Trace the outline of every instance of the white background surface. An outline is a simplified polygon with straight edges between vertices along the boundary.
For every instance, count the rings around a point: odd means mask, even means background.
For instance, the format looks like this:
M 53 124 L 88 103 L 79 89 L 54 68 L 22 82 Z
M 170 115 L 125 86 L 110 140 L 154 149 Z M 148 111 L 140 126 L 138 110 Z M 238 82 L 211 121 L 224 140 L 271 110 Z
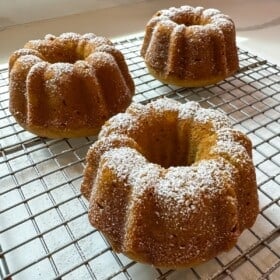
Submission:
M 71 0 L 47 1 L 20 1 L 0 0 L 0 64 L 7 63 L 9 55 L 15 50 L 22 47 L 27 40 L 43 38 L 45 34 L 51 33 L 57 35 L 64 32 L 75 32 L 82 33 L 91 32 L 108 37 L 117 37 L 143 31 L 148 20 L 157 10 L 174 6 L 178 6 L 187 4 L 195 6 L 200 6 L 218 8 L 224 13 L 230 15 L 235 22 L 237 30 L 237 39 L 239 47 L 249 51 L 273 63 L 280 65 L 280 0 L 239 0 L 221 1 L 215 0 L 189 1 L 175 0 L 177 1 L 157 0 L 120 0 L 116 1 L 108 0 L 96 0 L 92 1 L 86 0 L 75 1 Z

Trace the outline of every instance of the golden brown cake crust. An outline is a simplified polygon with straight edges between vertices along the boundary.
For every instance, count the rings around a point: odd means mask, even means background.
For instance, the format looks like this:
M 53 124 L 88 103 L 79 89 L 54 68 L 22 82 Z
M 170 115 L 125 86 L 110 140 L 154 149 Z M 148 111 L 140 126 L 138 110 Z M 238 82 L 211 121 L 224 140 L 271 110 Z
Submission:
M 74 137 L 88 136 L 97 134 L 101 127 L 107 119 L 117 113 L 124 111 L 131 102 L 134 91 L 134 84 L 122 53 L 114 47 L 110 40 L 90 33 L 82 35 L 75 33 L 64 33 L 57 37 L 53 35 L 46 35 L 43 40 L 32 40 L 26 43 L 23 49 L 17 50 L 10 56 L 9 65 L 9 89 L 10 93 L 9 108 L 12 114 L 20 125 L 27 130 L 37 135 L 51 138 Z
M 123 253 L 135 260 L 161 267 L 175 268 L 191 266 L 208 260 L 233 247 L 244 229 L 252 226 L 258 213 L 258 202 L 255 169 L 252 160 L 252 146 L 250 140 L 242 133 L 231 128 L 231 124 L 225 115 L 216 110 L 202 108 L 195 102 L 180 103 L 167 99 L 160 99 L 145 105 L 131 104 L 124 113 L 116 115 L 107 121 L 100 132 L 98 140 L 88 151 L 81 192 L 89 201 L 89 221 L 106 236 L 115 251 Z
M 141 54 L 151 74 L 161 81 L 165 83 L 189 87 L 197 87 L 215 83 L 220 81 L 233 74 L 238 70 L 238 58 L 236 44 L 235 26 L 232 20 L 227 16 L 215 9 L 205 9 L 201 7 L 182 6 L 182 7 L 158 11 L 147 24 L 143 44 L 141 50 Z

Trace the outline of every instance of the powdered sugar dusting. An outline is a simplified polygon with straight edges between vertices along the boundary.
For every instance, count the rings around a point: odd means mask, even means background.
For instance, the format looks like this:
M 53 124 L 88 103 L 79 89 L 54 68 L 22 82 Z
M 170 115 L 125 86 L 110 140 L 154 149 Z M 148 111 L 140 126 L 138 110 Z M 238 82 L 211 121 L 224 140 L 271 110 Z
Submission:
M 213 110 L 201 108 L 198 103 L 191 102 L 184 104 L 166 99 L 160 99 L 145 105 L 131 105 L 126 112 L 113 117 L 103 126 L 98 140 L 89 151 L 91 160 L 95 163 L 86 167 L 93 185 L 92 197 L 89 217 L 92 224 L 104 232 L 110 239 L 113 231 L 112 240 L 118 239 L 120 244 L 119 250 L 125 252 L 135 252 L 141 256 L 144 249 L 145 254 L 150 254 L 147 261 L 153 260 L 155 264 L 168 264 L 173 265 L 190 263 L 211 258 L 220 247 L 224 248 L 236 241 L 237 235 L 235 231 L 238 227 L 238 180 L 247 164 L 251 166 L 250 158 L 242 144 L 249 143 L 242 139 L 242 134 L 232 129 L 228 121 L 224 115 Z M 173 126 L 179 130 L 181 126 L 175 122 L 188 126 L 188 133 L 176 132 L 181 136 L 173 144 L 178 146 L 183 145 L 188 145 L 188 135 L 192 133 L 192 129 L 203 128 L 205 134 L 201 135 L 201 141 L 208 140 L 203 138 L 212 135 L 203 149 L 208 151 L 199 152 L 203 143 L 193 143 L 184 150 L 189 151 L 190 146 L 198 156 L 189 166 L 183 163 L 179 166 L 162 166 L 151 161 L 155 160 L 148 156 L 146 142 L 157 137 L 156 132 L 152 131 L 142 134 L 140 127 L 147 124 L 147 120 L 162 125 L 164 130 L 164 120 L 170 121 L 171 116 Z M 164 139 L 158 142 L 159 146 L 148 147 L 151 151 L 155 150 L 158 158 L 161 150 L 169 150 L 170 140 Z M 120 220 L 125 222 L 120 226 L 110 222 L 115 214 L 120 212 Z M 146 137 L 143 146 L 141 141 L 137 141 L 133 132 L 140 130 L 139 137 Z M 120 199 L 113 201 L 107 195 L 115 192 L 119 195 Z M 106 184 L 106 193 L 102 194 L 102 189 Z M 170 148 L 172 155 L 176 149 Z M 95 172 L 91 170 L 98 166 Z
M 63 47 L 64 43 L 67 50 L 67 44 L 71 44 L 72 47 L 74 52 L 78 46 L 79 42 L 84 43 L 88 47 L 92 46 L 91 50 L 94 52 L 95 49 L 99 46 L 108 46 L 108 45 L 112 46 L 113 44 L 110 40 L 106 38 L 101 36 L 97 36 L 93 33 L 88 33 L 81 35 L 77 33 L 71 32 L 65 32 L 67 33 L 63 33 L 58 36 L 52 35 L 54 34 L 46 34 L 43 40 L 39 39 L 33 40 L 31 40 L 24 46 L 28 49 L 34 49 L 40 52 L 42 50 L 46 51 L 50 49 L 57 44 L 60 44 L 58 45 Z M 61 51 L 66 51 L 62 49 Z M 85 46 L 82 47 L 85 48 Z
M 208 17 L 206 18 L 212 17 L 216 15 L 221 14 L 221 12 L 217 9 L 211 8 L 207 8 L 209 9 L 204 9 L 202 13 L 204 17 Z
M 132 199 L 136 201 L 141 198 L 147 188 L 152 188 L 155 195 L 159 201 L 167 206 L 169 205 L 171 212 L 175 211 L 184 215 L 188 215 L 199 210 L 199 206 L 201 202 L 200 197 L 208 197 L 210 199 L 221 193 L 225 183 L 234 185 L 233 178 L 234 170 L 231 165 L 221 158 L 220 160 L 204 160 L 195 165 L 188 167 L 171 167 L 166 170 L 160 166 L 149 162 L 139 153 L 135 150 L 127 147 L 113 148 L 103 154 L 102 159 L 107 167 L 111 169 L 117 180 L 125 186 L 133 188 L 133 194 Z
M 127 113 L 121 113 L 111 118 L 109 122 L 107 122 L 100 133 L 100 137 L 104 137 L 111 133 L 128 133 L 131 131 L 135 131 L 139 130 L 142 126 L 141 122 L 148 121 L 150 118 L 150 114 L 152 114 L 158 118 L 162 115 L 163 117 L 168 112 L 172 112 L 177 116 L 177 121 L 191 120 L 197 125 L 205 124 L 209 124 L 209 129 L 215 132 L 216 131 L 222 128 L 231 126 L 231 123 L 227 116 L 217 110 L 209 109 L 202 108 L 197 102 L 188 102 L 184 104 L 181 104 L 176 101 L 166 98 L 161 98 L 144 106 L 140 106 L 138 109 L 136 105 L 132 105 L 128 110 Z M 132 110 L 133 106 L 135 106 L 136 113 Z
M 127 180 L 127 179 L 129 175 L 135 167 L 134 163 L 138 167 L 144 164 L 145 160 L 140 154 L 136 153 L 136 151 L 132 149 L 127 147 L 126 148 L 120 147 L 122 148 L 113 148 L 110 150 L 105 152 L 102 157 L 105 161 L 107 166 L 112 169 L 118 179 L 119 180 L 123 181 Z
M 91 40 L 97 37 L 94 33 L 87 33 L 82 35 L 82 39 L 89 40 Z
M 37 63 L 34 65 L 33 66 L 30 70 L 29 73 L 29 75 L 33 75 L 33 73 L 38 71 L 39 69 L 39 71 L 44 69 L 48 64 L 46 62 L 42 61 L 38 63 Z
M 215 25 L 216 28 L 221 27 L 225 25 L 225 23 L 229 23 L 232 24 L 231 20 L 228 16 L 223 14 L 217 9 L 209 8 L 211 9 L 205 9 L 202 7 L 193 7 L 185 5 L 178 8 L 172 7 L 168 9 L 159 11 L 156 15 L 161 18 L 163 22 L 167 22 L 170 20 L 176 22 L 177 22 L 178 15 L 179 16 L 184 15 L 185 17 L 188 16 L 189 24 L 185 23 L 188 25 L 204 25 L 206 29 L 210 24 Z M 192 20 L 194 22 L 191 24 Z
M 46 34 L 45 36 L 45 40 L 53 40 L 57 37 L 55 35 L 51 34 Z
M 81 35 L 73 32 L 66 32 L 68 33 L 63 33 L 58 37 L 60 38 L 68 40 L 79 40 L 81 37 Z
M 200 107 L 200 106 L 197 102 L 191 101 L 181 105 L 180 108 L 179 114 L 178 118 L 184 120 L 192 118 L 196 112 Z
M 232 163 L 237 164 L 242 168 L 246 168 L 246 165 L 251 164 L 253 164 L 252 163 L 251 159 L 246 150 L 244 146 L 234 140 L 233 134 L 235 131 L 231 129 L 227 128 L 223 129 L 222 129 L 217 132 L 217 141 L 215 146 L 213 147 L 211 152 L 215 154 L 220 154 L 221 156 L 226 155 L 226 156 Z
M 193 7 L 186 5 L 185 5 L 178 8 L 174 7 L 169 7 L 171 8 L 163 10 L 159 13 L 160 17 L 161 15 L 169 18 L 174 20 L 175 17 L 179 14 L 181 14 L 200 15 L 203 10 L 203 7 Z
M 42 44 L 42 40 L 38 39 L 34 40 L 30 40 L 25 46 L 27 48 L 39 50 L 39 49 Z
M 69 73 L 73 72 L 73 65 L 70 63 L 55 63 L 53 64 L 49 64 L 49 66 L 48 70 L 52 72 L 53 72 L 54 78 L 55 79 L 59 77 L 64 74 L 71 74 Z
M 208 259 L 217 253 L 217 248 L 224 247 L 236 241 L 237 234 L 233 231 L 238 227 L 238 204 L 236 192 L 239 187 L 237 178 L 244 172 L 240 170 L 239 160 L 242 168 L 248 164 L 252 166 L 245 148 L 240 144 L 247 142 L 242 140 L 242 134 L 231 129 L 228 122 L 221 113 L 201 108 L 198 103 L 192 102 L 184 104 L 166 99 L 160 99 L 146 105 L 130 106 L 125 113 L 116 116 L 109 120 L 102 129 L 99 139 L 89 151 L 91 158 L 100 158 L 99 166 L 97 170 L 98 182 L 106 183 L 108 179 L 112 182 L 112 188 L 118 188 L 119 193 L 129 194 L 129 201 L 120 206 L 115 200 L 114 213 L 118 213 L 119 207 L 122 207 L 121 220 L 125 221 L 124 229 L 106 224 L 106 219 L 99 219 L 96 223 L 110 237 L 110 232 L 121 234 L 119 251 L 127 252 L 134 252 L 142 257 L 143 249 L 150 257 L 156 264 L 169 263 L 173 265 L 189 263 Z M 172 166 L 166 167 L 150 162 L 145 156 L 145 149 L 133 138 L 133 134 L 124 132 L 136 131 L 149 120 L 167 119 L 165 115 L 170 116 L 171 111 L 172 117 L 177 116 L 177 121 L 190 126 L 190 130 L 206 123 L 205 134 L 201 135 L 201 141 L 211 133 L 213 141 L 204 149 L 209 149 L 205 158 L 201 158 L 189 166 Z M 105 200 L 100 197 L 101 207 L 95 207 L 95 199 L 90 202 L 96 210 L 90 211 L 90 219 L 96 221 L 92 216 L 102 214 L 104 209 L 110 209 L 112 200 L 105 194 Z M 94 191 L 103 193 L 97 182 Z M 107 211 L 105 218 L 111 219 L 111 210 Z M 164 149 L 164 139 L 159 145 L 160 149 Z M 119 137 L 119 141 L 117 145 L 111 144 Z M 172 257 L 172 261 L 166 259 L 167 254 Z M 192 143 L 201 149 L 200 143 Z M 146 141 L 151 136 L 145 133 Z M 187 140 L 179 145 L 188 144 Z M 147 215 L 152 215 L 146 222 Z M 157 122 L 164 126 L 165 122 Z M 99 194 L 96 199 L 98 205 Z M 152 225 L 148 223 L 155 223 L 155 227 Z M 106 188 L 111 188 L 107 183 Z M 174 145 L 179 144 L 175 140 Z M 161 232 L 157 231 L 162 228 Z
M 36 63 L 38 63 L 42 61 L 40 58 L 34 55 L 23 55 L 19 57 L 18 62 L 21 63 L 21 67 L 27 69 L 29 68 Z
M 215 130 L 217 130 L 223 127 L 227 127 L 231 126 L 230 120 L 222 113 L 217 110 L 200 108 L 200 109 L 196 111 L 196 113 L 194 117 L 194 121 L 195 121 L 202 124 L 205 123 L 210 122 Z
M 151 106 L 146 106 L 152 108 L 157 111 L 155 112 L 166 113 L 168 111 L 178 112 L 178 102 L 175 101 L 171 99 L 165 98 L 161 98 L 154 102 L 149 105 Z
M 155 191 L 157 196 L 159 196 L 161 200 L 164 200 L 165 205 L 170 205 L 169 208 L 172 211 L 176 211 L 184 215 L 187 215 L 199 211 L 199 206 L 202 202 L 202 196 L 212 199 L 218 194 L 222 192 L 225 180 L 233 185 L 233 168 L 227 163 L 221 159 L 219 160 L 215 160 L 201 161 L 196 165 L 188 167 L 173 167 L 169 168 L 165 176 L 159 179 L 159 186 Z M 220 178 L 224 178 L 223 182 Z
M 70 63 L 55 63 L 53 64 L 48 64 L 48 66 L 46 70 L 50 75 L 50 78 L 46 80 L 46 88 L 51 89 L 51 92 L 55 92 L 58 88 L 60 85 L 61 87 L 60 83 L 66 79 L 66 82 L 68 78 L 71 77 L 71 73 L 73 72 L 73 68 L 74 66 Z M 64 76 L 64 79 L 62 79 L 62 76 Z
M 137 128 L 136 123 L 136 119 L 130 115 L 128 114 L 123 113 L 119 113 L 111 118 L 110 121 L 110 122 L 105 123 L 105 124 L 100 132 L 99 137 L 100 138 L 107 136 L 110 134 L 118 133 L 120 134 L 125 131 L 127 133 L 133 129 Z
M 198 163 L 191 166 L 170 167 L 166 169 L 156 164 L 150 163 L 141 155 L 130 148 L 111 149 L 103 155 L 107 160 L 107 164 L 111 164 L 118 177 L 123 179 L 130 185 L 136 188 L 135 195 L 137 198 L 137 192 L 142 193 L 145 186 L 152 186 L 148 182 L 154 182 L 153 185 L 158 196 L 165 200 L 176 201 L 176 205 L 183 205 L 188 204 L 187 200 L 199 196 L 198 193 L 204 192 L 210 195 L 220 191 L 219 186 L 224 185 L 219 183 L 221 176 L 231 179 L 232 169 L 233 167 L 221 157 L 219 160 L 203 160 Z M 245 148 L 240 149 L 240 144 L 235 142 L 229 129 L 223 131 L 222 128 L 230 126 L 230 122 L 225 115 L 215 110 L 201 108 L 197 102 L 189 102 L 182 104 L 166 98 L 162 98 L 150 103 L 145 106 L 136 107 L 136 112 L 132 109 L 133 105 L 126 110 L 132 113 L 122 113 L 111 118 L 103 128 L 99 136 L 100 141 L 113 134 L 117 135 L 121 135 L 130 131 L 139 129 L 140 122 L 144 120 L 136 115 L 147 115 L 152 112 L 160 115 L 169 111 L 178 112 L 178 120 L 188 120 L 193 117 L 194 125 L 200 125 L 208 122 L 213 125 L 208 129 L 213 129 L 218 135 L 217 141 L 213 147 L 209 147 L 213 153 L 218 153 L 223 154 L 226 150 L 236 154 L 238 158 L 243 156 Z M 195 211 L 193 202 L 191 210 Z M 133 117 L 132 112 L 135 112 Z

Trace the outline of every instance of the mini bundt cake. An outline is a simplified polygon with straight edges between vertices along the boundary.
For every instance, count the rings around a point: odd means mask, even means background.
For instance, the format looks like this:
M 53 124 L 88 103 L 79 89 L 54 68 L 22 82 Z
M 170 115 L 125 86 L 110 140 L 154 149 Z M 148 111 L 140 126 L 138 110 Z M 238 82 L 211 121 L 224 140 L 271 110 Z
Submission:
M 145 105 L 131 104 L 125 112 L 118 114 L 107 121 L 101 130 L 98 139 L 88 151 L 81 190 L 82 194 L 89 200 L 89 221 L 107 237 L 116 252 L 122 252 L 134 260 L 162 267 L 174 268 L 192 266 L 208 260 L 221 252 L 232 248 L 243 230 L 252 226 L 258 213 L 258 201 L 255 171 L 252 161 L 252 148 L 250 140 L 242 133 L 231 128 L 229 121 L 222 113 L 211 109 L 203 109 L 195 102 L 181 103 L 167 99 L 160 99 Z
M 165 83 L 189 87 L 197 87 L 216 83 L 235 73 L 239 67 L 236 43 L 235 27 L 233 21 L 226 15 L 215 9 L 206 9 L 199 7 L 183 6 L 179 8 L 173 7 L 167 10 L 158 11 L 147 24 L 143 43 L 141 53 L 149 71 L 154 77 Z
M 52 138 L 87 136 L 97 134 L 104 122 L 115 114 L 124 111 L 131 102 L 134 91 L 134 84 L 122 53 L 116 49 L 111 41 L 103 37 L 99 37 L 91 33 L 81 35 L 74 33 L 64 33 L 57 37 L 53 35 L 46 35 L 44 40 L 32 40 L 26 43 L 23 49 L 16 50 L 10 57 L 9 64 L 9 84 L 10 96 L 9 105 L 10 111 L 20 125 L 27 130 L 40 136 Z

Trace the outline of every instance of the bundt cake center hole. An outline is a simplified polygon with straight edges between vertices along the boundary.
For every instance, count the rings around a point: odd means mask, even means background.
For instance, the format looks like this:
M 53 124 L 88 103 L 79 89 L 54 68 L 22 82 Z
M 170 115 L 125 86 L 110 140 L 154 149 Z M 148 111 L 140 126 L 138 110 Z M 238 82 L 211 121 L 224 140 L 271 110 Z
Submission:
M 199 16 L 191 16 L 187 15 L 189 16 L 179 16 L 172 19 L 176 24 L 188 26 L 201 25 L 205 25 L 209 23 L 206 20 Z
M 163 154 L 162 156 L 149 155 L 145 155 L 147 159 L 151 162 L 159 165 L 165 168 L 185 166 L 191 166 L 193 163 L 193 161 L 188 161 L 188 155 L 185 155 L 185 158 L 178 158 L 177 153 L 177 151 L 173 151 L 175 152 L 173 158 L 168 155 L 164 153 Z
M 178 126 L 177 116 L 170 114 L 171 115 L 166 114 L 166 116 L 161 120 L 156 120 L 155 123 L 147 128 L 147 131 L 143 131 L 134 139 L 142 149 L 144 155 L 149 162 L 157 164 L 165 168 L 183 166 L 189 166 L 193 164 L 195 156 L 196 151 L 190 151 L 189 146 L 189 142 L 188 135 L 181 136 Z M 154 122 L 151 119 L 150 122 Z
M 50 63 L 68 63 L 73 64 L 80 60 L 84 60 L 85 59 L 85 55 L 83 53 L 79 53 L 74 47 L 71 47 L 63 49 L 58 47 L 52 50 L 54 51 L 49 54 L 44 54 L 45 56 L 46 61 Z

